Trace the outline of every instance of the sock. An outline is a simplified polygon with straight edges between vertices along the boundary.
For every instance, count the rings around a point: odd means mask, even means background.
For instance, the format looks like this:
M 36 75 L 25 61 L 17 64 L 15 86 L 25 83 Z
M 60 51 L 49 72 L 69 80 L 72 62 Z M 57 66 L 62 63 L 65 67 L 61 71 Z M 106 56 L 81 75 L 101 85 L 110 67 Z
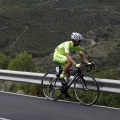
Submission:
M 65 74 L 65 72 L 63 70 L 60 76 L 60 78 L 64 78 Z

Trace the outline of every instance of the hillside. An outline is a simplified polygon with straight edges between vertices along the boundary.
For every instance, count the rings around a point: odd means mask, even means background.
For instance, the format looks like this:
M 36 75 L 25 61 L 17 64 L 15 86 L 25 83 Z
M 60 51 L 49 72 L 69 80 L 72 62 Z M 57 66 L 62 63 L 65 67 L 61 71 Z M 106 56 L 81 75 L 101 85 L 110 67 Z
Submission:
M 86 48 L 85 52 L 90 59 L 95 61 L 99 63 L 104 62 L 106 63 L 109 59 L 109 64 L 114 62 L 116 67 L 120 65 L 119 59 L 120 39 L 120 1 L 118 0 L 112 1 L 114 0 L 1 0 L 0 3 L 0 51 L 7 55 L 14 56 L 15 54 L 25 50 L 32 54 L 34 58 L 37 58 L 39 65 L 43 64 L 44 59 L 50 55 L 51 55 L 54 49 L 57 45 L 63 41 L 69 40 L 71 32 L 75 31 L 79 32 L 84 36 L 85 40 L 83 44 L 83 49 Z M 91 48 L 91 41 L 96 43 Z M 116 63 L 113 59 L 117 60 Z

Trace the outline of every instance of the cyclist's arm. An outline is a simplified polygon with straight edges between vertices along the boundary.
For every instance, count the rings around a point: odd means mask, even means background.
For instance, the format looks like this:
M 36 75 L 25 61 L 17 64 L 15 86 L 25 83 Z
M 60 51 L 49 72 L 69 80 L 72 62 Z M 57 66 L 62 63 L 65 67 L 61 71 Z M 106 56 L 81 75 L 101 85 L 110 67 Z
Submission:
M 80 54 L 79 54 L 82 60 L 87 64 L 88 64 L 88 61 L 84 54 L 84 53 Z
M 66 53 L 66 56 L 69 61 L 74 65 L 76 65 L 76 62 L 74 61 L 69 53 Z

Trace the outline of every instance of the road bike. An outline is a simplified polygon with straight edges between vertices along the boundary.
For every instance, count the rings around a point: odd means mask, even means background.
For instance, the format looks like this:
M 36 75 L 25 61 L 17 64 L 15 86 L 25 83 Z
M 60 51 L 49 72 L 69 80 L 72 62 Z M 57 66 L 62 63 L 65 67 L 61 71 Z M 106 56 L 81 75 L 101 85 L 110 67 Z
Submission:
M 50 100 L 54 100 L 62 99 L 62 96 L 64 96 L 66 92 L 66 90 L 73 89 L 75 97 L 76 97 L 78 102 L 83 105 L 87 105 L 87 106 L 95 104 L 98 99 L 99 95 L 99 87 L 94 77 L 93 77 L 87 73 L 91 71 L 93 67 L 93 65 L 82 65 L 82 67 L 80 68 L 72 68 L 68 70 L 71 71 L 74 73 L 74 76 L 72 76 L 70 81 L 69 81 L 67 85 L 62 85 L 60 79 L 60 74 L 61 74 L 63 70 L 62 71 L 60 64 L 59 67 L 55 67 L 57 68 L 56 72 L 57 70 L 56 74 L 47 73 L 43 76 L 41 84 L 42 88 L 42 91 L 45 97 Z M 83 72 L 86 71 L 88 72 Z

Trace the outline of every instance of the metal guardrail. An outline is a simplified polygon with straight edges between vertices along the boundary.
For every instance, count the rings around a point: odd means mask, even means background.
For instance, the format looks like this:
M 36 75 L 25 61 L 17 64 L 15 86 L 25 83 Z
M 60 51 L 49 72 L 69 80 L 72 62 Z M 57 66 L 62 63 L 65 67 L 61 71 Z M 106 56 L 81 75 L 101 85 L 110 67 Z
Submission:
M 0 80 L 10 81 L 17 82 L 31 83 L 34 84 L 41 84 L 41 80 L 44 75 L 44 73 L 40 73 L 28 72 L 17 71 L 7 70 L 1 70 L 0 68 Z
M 35 84 L 41 84 L 42 77 L 46 74 L 44 73 L 40 73 L 28 72 L 16 71 L 8 70 L 4 70 L 0 69 L 0 80 L 8 81 L 17 82 L 21 82 Z M 120 93 L 120 80 L 105 79 L 95 78 L 99 86 L 100 90 L 100 91 L 107 92 L 116 93 Z M 54 76 L 54 75 L 51 74 L 51 76 L 55 77 Z

